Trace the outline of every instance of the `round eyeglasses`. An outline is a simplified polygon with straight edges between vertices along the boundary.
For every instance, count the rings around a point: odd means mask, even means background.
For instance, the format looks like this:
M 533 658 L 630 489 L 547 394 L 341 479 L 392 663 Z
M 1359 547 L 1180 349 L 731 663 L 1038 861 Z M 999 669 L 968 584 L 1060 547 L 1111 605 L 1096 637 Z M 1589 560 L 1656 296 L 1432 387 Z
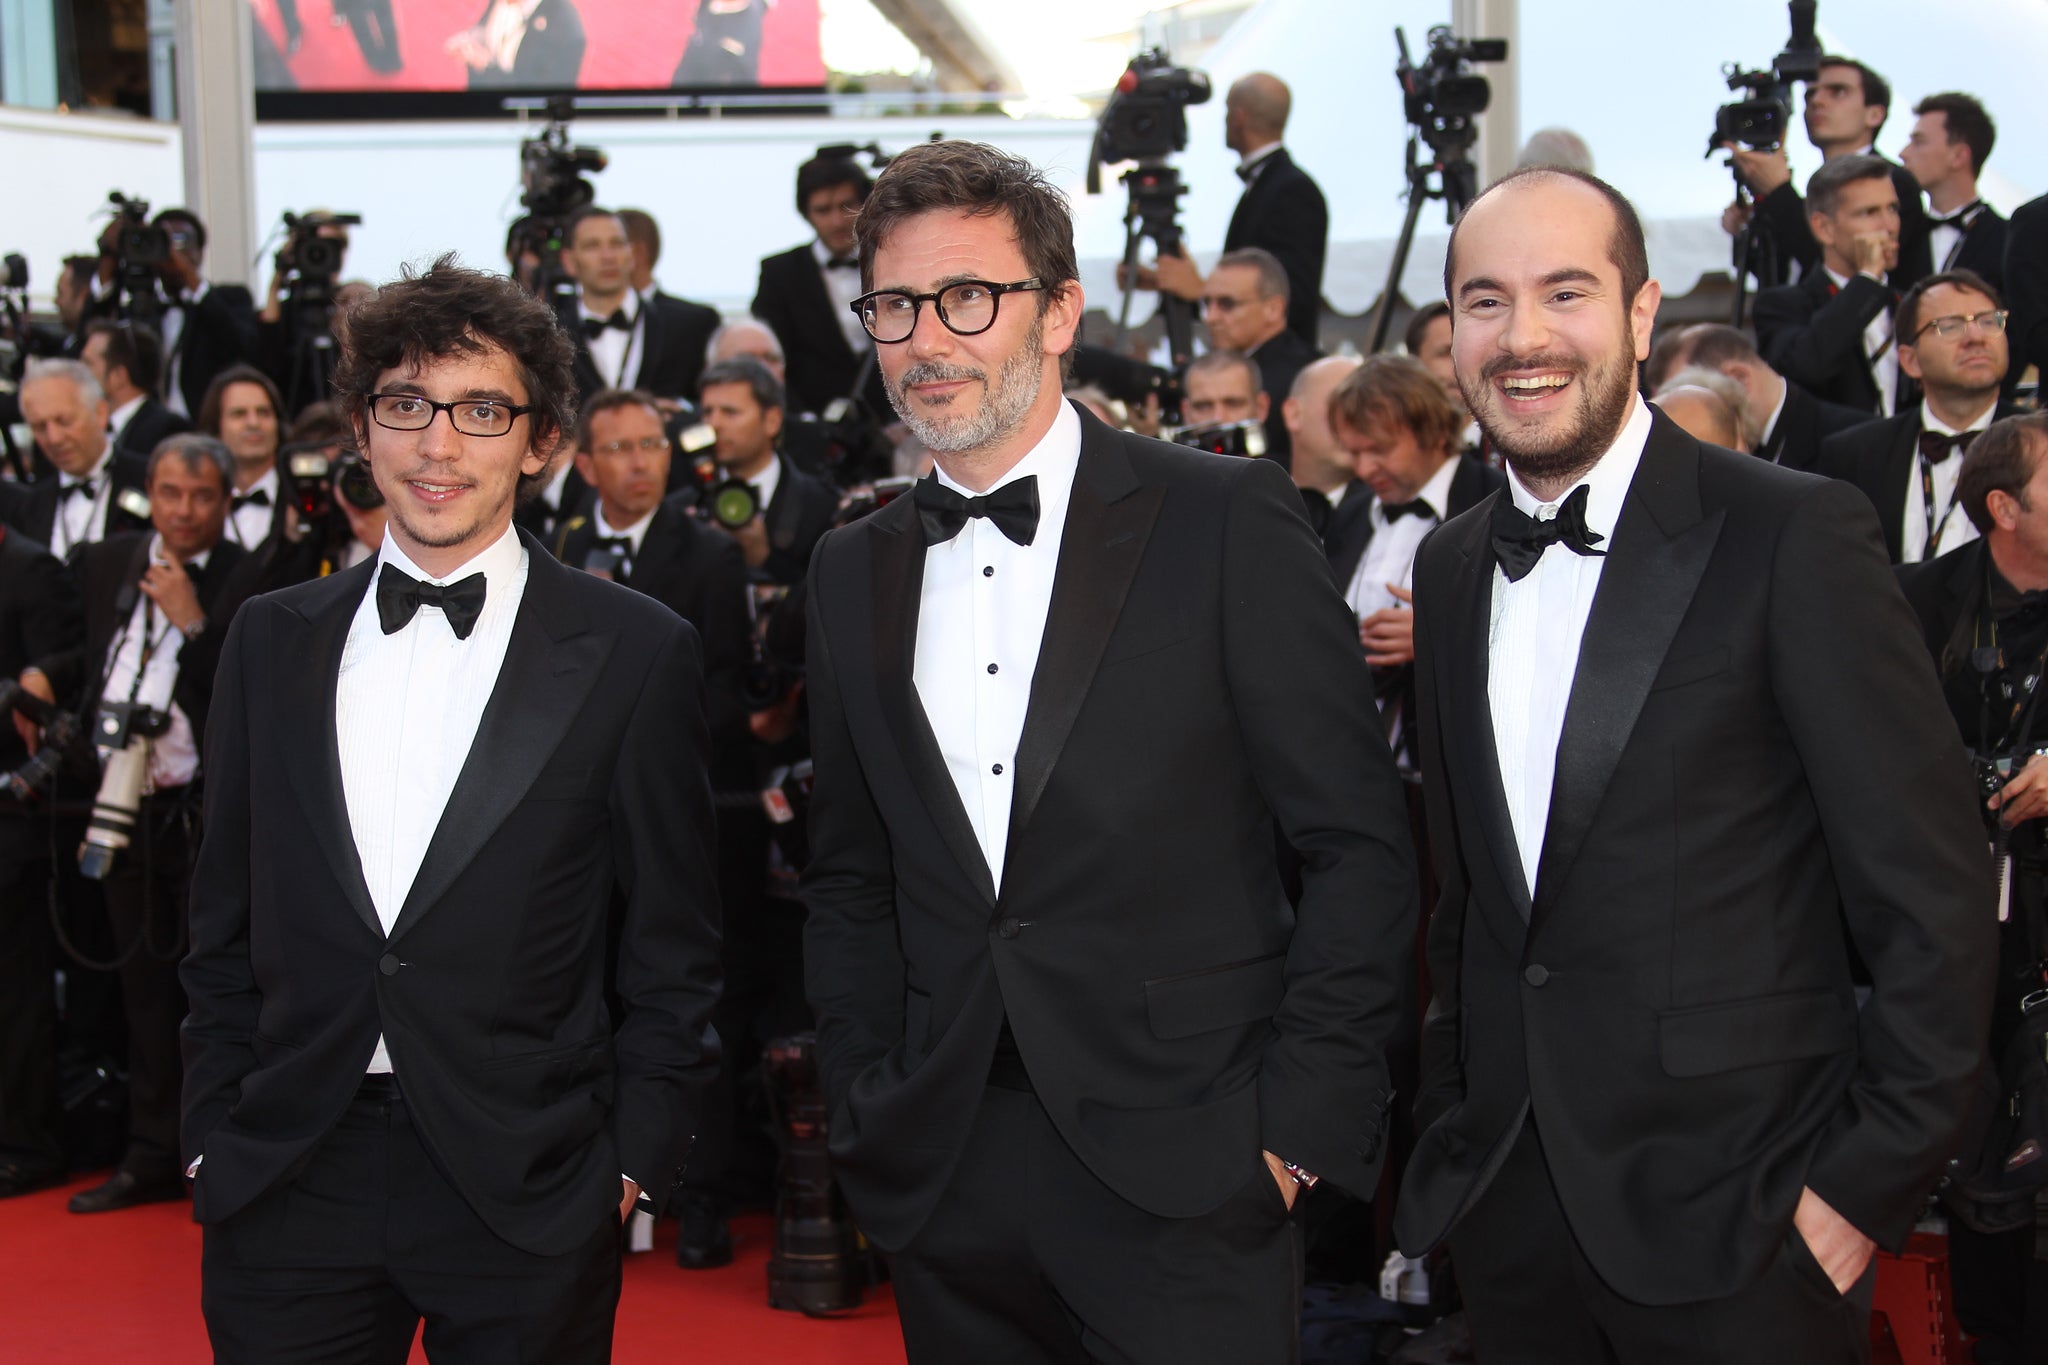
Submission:
M 911 337 L 923 304 L 931 301 L 942 324 L 957 336 L 975 336 L 988 330 L 996 320 L 1002 295 L 1043 290 L 1045 286 L 1039 277 L 1009 283 L 974 280 L 957 281 L 929 294 L 878 290 L 855 299 L 850 306 L 874 340 L 883 344 L 901 343 Z
M 534 405 L 517 405 L 494 399 L 466 399 L 440 403 L 416 394 L 379 393 L 368 396 L 370 414 L 378 424 L 392 430 L 417 431 L 430 427 L 437 412 L 447 412 L 451 424 L 458 433 L 475 437 L 498 437 L 508 433 L 517 417 L 535 410 Z

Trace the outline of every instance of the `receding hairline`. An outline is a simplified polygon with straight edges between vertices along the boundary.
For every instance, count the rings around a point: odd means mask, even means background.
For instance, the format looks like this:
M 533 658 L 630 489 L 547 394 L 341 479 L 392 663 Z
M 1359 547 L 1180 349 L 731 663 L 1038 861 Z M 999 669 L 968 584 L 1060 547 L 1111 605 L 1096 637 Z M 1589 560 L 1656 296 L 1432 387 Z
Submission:
M 1447 244 L 1446 274 L 1447 294 L 1454 307 L 1464 286 L 1457 279 L 1455 249 L 1459 231 L 1474 213 L 1491 199 L 1550 184 L 1567 184 L 1596 201 L 1610 218 L 1610 228 L 1606 244 L 1606 260 L 1622 278 L 1621 283 L 1626 288 L 1626 272 L 1623 263 L 1626 228 L 1620 209 L 1600 189 L 1577 176 L 1550 166 L 1536 166 L 1518 170 L 1481 193 L 1461 214 Z M 1582 267 L 1562 267 L 1545 278 L 1572 274 L 1591 274 Z

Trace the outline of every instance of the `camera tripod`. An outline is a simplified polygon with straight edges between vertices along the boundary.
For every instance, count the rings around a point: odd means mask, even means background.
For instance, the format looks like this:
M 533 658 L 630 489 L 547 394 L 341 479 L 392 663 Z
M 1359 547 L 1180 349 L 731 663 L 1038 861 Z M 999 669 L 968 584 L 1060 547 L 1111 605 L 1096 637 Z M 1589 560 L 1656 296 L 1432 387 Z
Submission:
M 1432 198 L 1445 202 L 1447 223 L 1453 223 L 1477 194 L 1477 171 L 1469 156 L 1477 132 L 1467 118 L 1440 127 L 1432 126 L 1412 130 L 1406 148 L 1407 210 L 1386 281 L 1375 309 L 1368 352 L 1377 354 L 1385 348 L 1394 303 L 1407 262 L 1422 206 Z M 1420 158 L 1420 146 L 1427 139 L 1432 156 L 1426 161 Z M 1432 187 L 1431 176 L 1435 175 L 1438 183 Z
M 1127 190 L 1126 241 L 1123 257 L 1125 285 L 1118 323 L 1118 343 L 1121 348 L 1129 334 L 1128 320 L 1133 290 L 1128 282 L 1135 277 L 1140 241 L 1149 236 L 1162 256 L 1183 254 L 1183 238 L 1177 219 L 1178 200 L 1187 191 L 1176 169 L 1162 158 L 1145 160 L 1119 178 Z M 1192 359 L 1194 303 L 1161 290 L 1160 303 L 1173 369 L 1182 370 Z
M 1738 171 L 1735 176 L 1737 202 L 1751 208 L 1748 217 L 1733 237 L 1733 265 L 1735 293 L 1730 322 L 1737 327 L 1743 326 L 1750 294 L 1750 282 L 1753 278 L 1759 291 L 1784 281 L 1780 244 L 1770 226 L 1758 216 L 1756 201 L 1749 195 Z
M 310 404 L 328 399 L 338 358 L 336 342 L 332 330 L 332 280 L 301 276 L 295 283 L 286 314 L 291 358 L 285 390 L 286 412 L 294 416 Z

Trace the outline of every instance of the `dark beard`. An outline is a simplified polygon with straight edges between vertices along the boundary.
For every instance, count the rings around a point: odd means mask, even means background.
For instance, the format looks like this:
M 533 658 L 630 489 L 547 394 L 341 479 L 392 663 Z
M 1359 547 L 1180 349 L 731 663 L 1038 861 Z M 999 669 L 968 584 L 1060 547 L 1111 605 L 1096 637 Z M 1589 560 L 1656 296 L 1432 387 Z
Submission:
M 1526 485 L 1569 483 L 1593 467 L 1619 433 L 1633 405 L 1638 376 L 1632 333 L 1624 328 L 1623 346 L 1609 365 L 1596 370 L 1567 355 L 1503 356 L 1485 365 L 1476 384 L 1468 388 L 1461 376 L 1460 387 L 1484 434 Z M 1512 411 L 1490 382 L 1501 372 L 1520 369 L 1552 369 L 1572 372 L 1578 392 L 1577 403 L 1566 426 L 1558 432 L 1521 430 L 1507 419 Z

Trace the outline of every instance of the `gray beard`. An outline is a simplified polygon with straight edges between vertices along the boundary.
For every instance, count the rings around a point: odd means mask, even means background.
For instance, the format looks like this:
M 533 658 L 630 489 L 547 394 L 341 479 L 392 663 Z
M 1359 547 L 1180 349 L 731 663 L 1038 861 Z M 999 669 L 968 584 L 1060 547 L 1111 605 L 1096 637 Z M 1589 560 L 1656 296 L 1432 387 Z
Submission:
M 1020 349 L 1002 362 L 992 386 L 984 370 L 929 361 L 912 367 L 897 381 L 884 380 L 889 401 L 926 449 L 939 454 L 962 454 L 993 447 L 1020 432 L 1037 400 L 1043 372 L 1042 320 L 1035 319 Z M 985 395 L 973 416 L 948 415 L 944 409 L 938 416 L 913 408 L 905 391 L 915 384 L 963 380 L 983 382 Z

